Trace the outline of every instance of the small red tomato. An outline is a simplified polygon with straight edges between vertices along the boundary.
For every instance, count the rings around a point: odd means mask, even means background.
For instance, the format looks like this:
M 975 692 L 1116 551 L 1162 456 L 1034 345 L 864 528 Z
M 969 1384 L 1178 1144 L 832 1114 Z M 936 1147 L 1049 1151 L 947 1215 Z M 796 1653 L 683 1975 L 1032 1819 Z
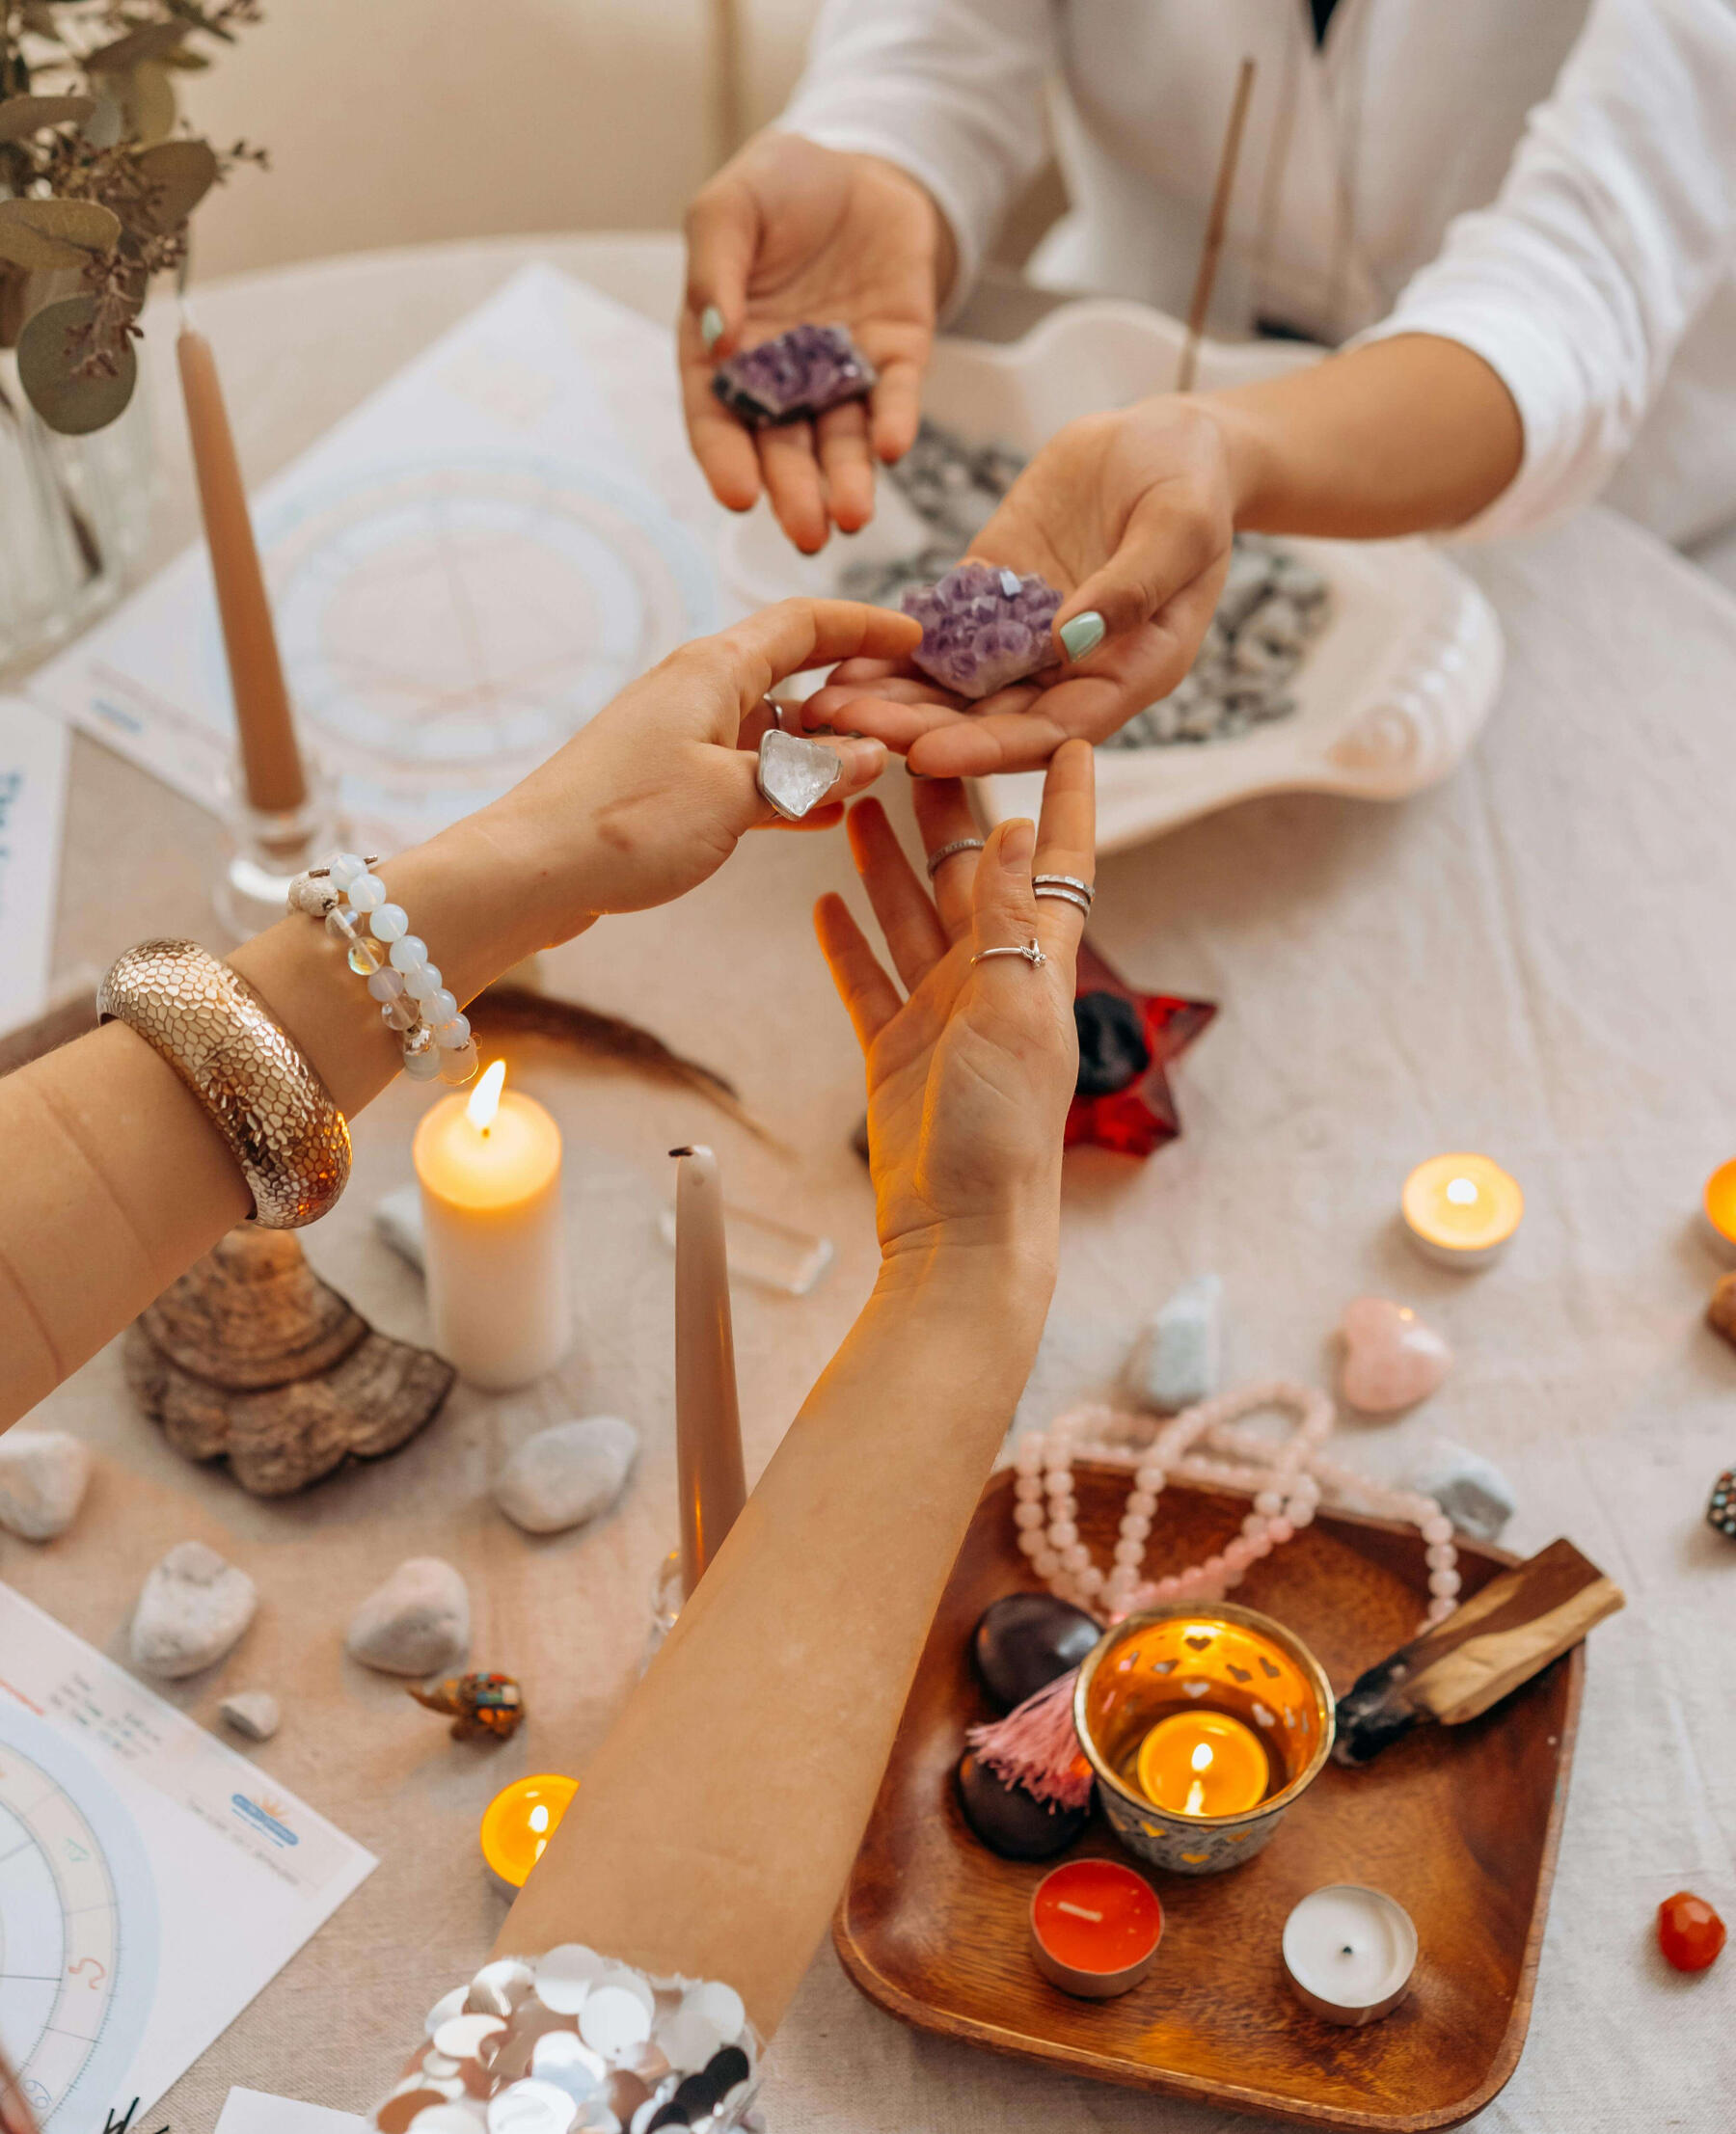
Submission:
M 1703 1970 L 1713 1963 L 1724 1946 L 1726 1931 L 1722 1919 L 1708 1903 L 1689 1892 L 1681 1891 L 1662 1902 L 1658 1913 L 1658 1936 L 1662 1954 L 1678 1971 L 1693 1972 Z

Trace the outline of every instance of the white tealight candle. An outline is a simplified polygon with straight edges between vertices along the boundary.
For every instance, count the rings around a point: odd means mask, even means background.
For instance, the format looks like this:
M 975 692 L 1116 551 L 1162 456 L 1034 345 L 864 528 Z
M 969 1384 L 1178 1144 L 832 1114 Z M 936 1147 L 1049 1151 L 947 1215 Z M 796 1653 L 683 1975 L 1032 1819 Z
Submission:
M 469 1095 L 445 1098 L 424 1116 L 414 1139 L 413 1157 L 421 1191 L 427 1285 L 435 1345 L 469 1382 L 489 1391 L 522 1386 L 556 1366 L 570 1343 L 570 1315 L 560 1196 L 561 1138 L 546 1109 L 522 1094 L 502 1091 L 505 1064 L 496 1061 Z
M 1356 1884 L 1323 1886 L 1307 1896 L 1288 1913 L 1281 1944 L 1287 1972 L 1299 1998 L 1314 2013 L 1338 2024 L 1356 2027 L 1377 2020 L 1392 2012 L 1405 1997 L 1417 1958 L 1418 1941 L 1415 1926 L 1402 1906 L 1384 1893 Z
M 1465 1271 L 1485 1265 L 1500 1256 L 1518 1228 L 1524 1213 L 1524 1196 L 1516 1180 L 1489 1157 L 1468 1151 L 1436 1156 L 1418 1166 L 1405 1180 L 1401 1197 L 1402 1219 L 1417 1249 L 1438 1263 Z

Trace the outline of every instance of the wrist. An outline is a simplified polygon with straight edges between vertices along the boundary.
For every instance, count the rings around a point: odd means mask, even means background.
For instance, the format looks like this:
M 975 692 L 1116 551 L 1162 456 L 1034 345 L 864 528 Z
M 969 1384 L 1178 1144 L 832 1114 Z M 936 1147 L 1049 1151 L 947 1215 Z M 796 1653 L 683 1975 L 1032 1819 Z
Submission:
M 935 306 L 936 313 L 943 309 L 953 292 L 959 267 L 959 244 L 948 218 L 928 187 L 910 170 L 886 158 L 867 152 L 857 152 L 856 161 L 907 194 L 920 209 L 929 231 Z
M 1054 1286 L 1058 1258 L 1058 1208 L 1018 1221 L 1009 1214 L 948 1220 L 904 1234 L 884 1244 L 876 1294 L 940 1298 L 948 1310 L 986 1311 L 997 1319 L 1033 1315 L 1039 1332 Z
M 1278 446 L 1271 424 L 1261 411 L 1226 393 L 1196 395 L 1193 405 L 1217 430 L 1229 489 L 1233 519 L 1237 528 L 1259 525 L 1275 490 Z

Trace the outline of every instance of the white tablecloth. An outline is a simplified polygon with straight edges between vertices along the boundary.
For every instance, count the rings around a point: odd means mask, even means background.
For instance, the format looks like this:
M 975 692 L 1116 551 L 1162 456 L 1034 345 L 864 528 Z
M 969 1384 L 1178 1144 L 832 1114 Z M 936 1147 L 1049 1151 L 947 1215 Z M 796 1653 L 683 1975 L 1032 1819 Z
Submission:
M 1445 788 L 1396 809 L 1304 797 L 1250 804 L 1104 863 L 1094 937 L 1131 980 L 1220 1000 L 1222 1016 L 1177 1072 L 1186 1137 L 1143 1167 L 1086 1151 L 1069 1159 L 1063 1275 L 1024 1416 L 1035 1420 L 1112 1380 L 1140 1320 L 1186 1275 L 1215 1268 L 1227 1282 L 1232 1373 L 1322 1374 L 1343 1302 L 1370 1288 L 1418 1304 L 1459 1351 L 1448 1386 L 1413 1418 L 1346 1428 L 1350 1456 L 1386 1471 L 1437 1433 L 1493 1453 L 1520 1488 L 1515 1547 L 1568 1533 L 1627 1588 L 1629 1609 L 1597 1634 L 1529 2048 L 1483 2134 L 1612 2134 L 1731 2125 L 1730 1965 L 1694 1981 L 1668 1971 L 1651 1937 L 1658 1900 L 1688 1885 L 1736 1919 L 1736 1551 L 1701 1523 L 1712 1475 L 1736 1458 L 1736 1356 L 1700 1323 L 1715 1267 L 1695 1227 L 1699 1182 L 1736 1145 L 1736 1012 L 1728 936 L 1736 897 L 1736 601 L 1622 521 L 1594 511 L 1554 535 L 1473 560 L 1508 634 L 1508 681 L 1477 756 Z M 471 1836 L 491 1791 L 520 1770 L 580 1767 L 634 1678 L 648 1572 L 673 1536 L 668 1262 L 654 1234 L 668 1145 L 699 1135 L 720 1148 L 734 1195 L 833 1235 L 840 1261 L 806 1303 L 738 1292 L 738 1336 L 750 1469 L 762 1463 L 867 1288 L 873 1261 L 869 1191 L 847 1139 L 862 1105 L 854 1048 L 806 929 L 813 895 L 854 883 L 838 841 L 761 839 L 688 904 L 604 927 L 555 959 L 556 981 L 728 1070 L 797 1148 L 794 1171 L 697 1106 L 629 1077 L 538 1066 L 528 1078 L 563 1122 L 581 1262 L 581 1342 L 556 1383 L 505 1403 L 464 1392 L 408 1452 L 290 1502 L 264 1506 L 182 1463 L 130 1409 L 112 1350 L 61 1390 L 39 1418 L 86 1432 L 103 1462 L 80 1526 L 44 1551 L 0 1537 L 0 1575 L 115 1652 L 138 1583 L 164 1548 L 196 1533 L 249 1566 L 264 1596 L 259 1621 L 226 1665 L 177 1694 L 203 1719 L 232 1688 L 275 1687 L 287 1717 L 258 1761 L 382 1854 L 379 1873 L 169 2095 L 151 2123 L 204 2134 L 230 2083 L 364 2107 L 437 1990 L 480 1958 L 500 1920 Z M 250 478 L 262 479 L 529 256 L 545 256 L 665 317 L 677 287 L 673 240 L 551 240 L 343 260 L 212 287 L 200 306 L 223 365 Z M 1000 2134 L 1009 2126 L 1200 2133 L 1237 2122 L 1132 2093 L 1037 2073 L 906 2029 L 860 1999 L 824 1949 L 776 2044 L 768 2106 L 783 2134 Z M 77 743 L 57 963 L 99 963 L 149 931 L 216 935 L 203 900 L 215 825 L 83 739 Z M 384 1567 L 412 1553 L 448 1555 L 472 1580 L 475 1664 L 508 1666 L 525 1680 L 533 1721 L 509 1749 L 456 1748 L 390 1684 L 341 1658 L 342 1622 Z M 500 1450 L 543 1419 L 603 1407 L 633 1416 L 648 1441 L 637 1483 L 598 1531 L 529 1543 L 486 1500 Z M 1487 1148 L 1522 1178 L 1530 1212 L 1505 1265 L 1470 1280 L 1421 1263 L 1396 1229 L 1398 1181 L 1424 1153 Z M 409 1175 L 408 1131 L 422 1100 L 405 1085 L 360 1121 L 350 1195 L 311 1242 L 314 1262 L 393 1333 L 424 1331 L 420 1285 L 369 1234 L 373 1198 Z M 156 554 L 171 554 L 194 524 L 183 443 L 165 419 Z

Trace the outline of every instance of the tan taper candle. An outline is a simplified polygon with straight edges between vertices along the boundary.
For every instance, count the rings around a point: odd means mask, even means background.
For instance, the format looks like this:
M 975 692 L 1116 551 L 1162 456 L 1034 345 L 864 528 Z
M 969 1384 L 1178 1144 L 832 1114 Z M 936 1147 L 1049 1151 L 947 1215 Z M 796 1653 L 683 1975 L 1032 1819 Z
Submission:
M 675 1289 L 677 1452 L 682 1528 L 683 1590 L 689 1597 L 722 1544 L 746 1500 L 721 1190 L 717 1160 L 711 1148 L 701 1146 L 671 1150 L 678 1161 Z
M 253 808 L 264 814 L 289 814 L 303 805 L 308 791 L 245 492 L 210 344 L 188 326 L 178 337 L 177 353 L 203 521 L 230 670 L 247 799 Z

